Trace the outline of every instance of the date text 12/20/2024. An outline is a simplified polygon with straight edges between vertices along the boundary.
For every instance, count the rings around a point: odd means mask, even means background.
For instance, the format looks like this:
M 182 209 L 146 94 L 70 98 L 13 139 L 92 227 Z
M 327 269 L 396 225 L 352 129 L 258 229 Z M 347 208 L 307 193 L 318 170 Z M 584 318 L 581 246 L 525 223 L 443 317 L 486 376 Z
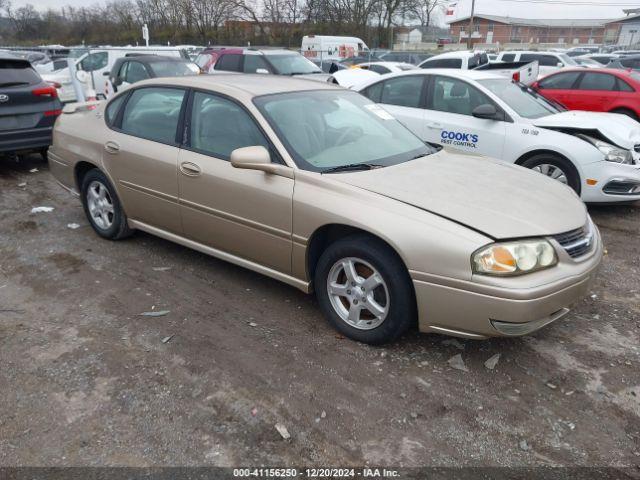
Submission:
M 305 468 L 301 469 L 289 468 L 238 468 L 233 470 L 233 476 L 239 478 L 321 478 L 399 478 L 400 474 L 397 470 L 384 468 Z

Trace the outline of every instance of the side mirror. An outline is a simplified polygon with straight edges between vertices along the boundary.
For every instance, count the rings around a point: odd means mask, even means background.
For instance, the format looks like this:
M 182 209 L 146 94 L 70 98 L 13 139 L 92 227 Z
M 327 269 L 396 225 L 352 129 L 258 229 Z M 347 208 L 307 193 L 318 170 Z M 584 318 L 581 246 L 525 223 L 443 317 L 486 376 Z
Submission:
M 483 119 L 498 120 L 498 112 L 494 105 L 490 104 L 483 104 L 476 107 L 472 112 L 472 116 Z
M 259 170 L 268 173 L 276 173 L 277 169 L 280 165 L 272 163 L 269 152 L 264 146 L 251 146 L 236 149 L 232 151 L 230 157 L 232 166 L 236 168 L 242 169 Z
M 270 72 L 266 69 L 262 68 L 258 68 L 255 73 L 260 74 L 269 74 Z

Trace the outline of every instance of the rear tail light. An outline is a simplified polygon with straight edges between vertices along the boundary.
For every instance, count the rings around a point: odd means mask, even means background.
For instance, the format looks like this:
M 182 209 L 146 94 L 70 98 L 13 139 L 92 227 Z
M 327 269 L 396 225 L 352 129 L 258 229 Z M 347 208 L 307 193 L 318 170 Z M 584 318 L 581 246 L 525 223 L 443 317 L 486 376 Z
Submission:
M 57 116 L 61 114 L 62 112 L 62 110 L 61 109 L 57 109 L 55 110 L 45 111 L 43 115 L 47 117 L 52 116 Z
M 512 76 L 513 81 L 516 82 L 520 82 L 520 72 L 514 72 Z
M 32 90 L 32 94 L 38 96 L 48 97 L 53 98 L 57 97 L 57 91 L 55 87 L 53 86 L 50 86 L 46 87 L 39 88 Z

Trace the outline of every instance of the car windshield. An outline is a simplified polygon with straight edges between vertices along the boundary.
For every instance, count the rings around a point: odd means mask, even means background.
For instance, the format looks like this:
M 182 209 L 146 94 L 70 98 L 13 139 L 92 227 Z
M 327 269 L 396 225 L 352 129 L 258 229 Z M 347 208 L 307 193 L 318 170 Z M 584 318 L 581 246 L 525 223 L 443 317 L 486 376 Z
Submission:
M 287 75 L 309 74 L 322 73 L 322 70 L 312 62 L 301 55 L 296 53 L 291 54 L 276 54 L 268 55 L 267 58 L 278 74 Z
M 522 84 L 516 83 L 509 79 L 492 79 L 488 80 L 479 80 L 479 83 L 497 96 L 503 101 L 520 116 L 524 118 L 533 119 L 544 117 L 561 111 L 559 107 L 553 104 L 530 88 Z
M 563 53 L 557 55 L 561 59 L 565 66 L 577 66 L 578 64 L 574 59 L 567 55 Z
M 306 170 L 321 172 L 348 165 L 354 167 L 378 167 L 394 165 L 427 155 L 436 151 L 431 147 L 426 145 L 385 110 L 356 92 L 328 90 L 321 90 L 268 95 L 255 98 L 254 102 L 283 142 L 298 166 Z
M 149 65 L 152 70 L 157 77 L 161 77 L 184 76 L 199 74 L 199 67 L 193 63 L 187 62 L 150 62 Z

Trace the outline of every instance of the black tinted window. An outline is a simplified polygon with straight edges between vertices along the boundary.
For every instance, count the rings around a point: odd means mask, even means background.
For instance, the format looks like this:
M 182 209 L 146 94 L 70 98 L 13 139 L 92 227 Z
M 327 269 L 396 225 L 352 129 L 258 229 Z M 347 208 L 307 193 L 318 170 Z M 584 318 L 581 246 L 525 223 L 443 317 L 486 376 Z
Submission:
M 418 75 L 397 77 L 384 82 L 380 103 L 409 107 L 419 108 L 424 76 Z
M 585 73 L 578 86 L 578 89 L 583 90 L 597 90 L 612 91 L 616 89 L 616 79 L 613 75 L 597 73 Z
M 539 84 L 540 88 L 545 89 L 571 89 L 579 76 L 581 72 L 570 72 L 566 73 L 562 73 L 550 76 L 542 80 Z
M 3 60 L 0 60 L 0 87 L 12 85 L 34 85 L 40 83 L 42 80 L 38 73 L 27 63 Z
M 128 62 L 129 64 L 126 70 L 126 74 L 123 80 L 129 83 L 135 83 L 139 81 L 144 80 L 150 78 L 144 66 L 139 62 L 135 62 L 131 61 L 133 62 Z
M 618 91 L 629 92 L 634 92 L 635 90 L 628 84 L 624 81 L 619 78 L 617 80 Z
M 501 61 L 506 62 L 513 62 L 515 59 L 515 54 L 511 54 L 511 53 L 509 54 L 505 54 L 501 57 Z
M 523 61 L 530 62 L 536 60 L 538 61 L 540 66 L 557 66 L 560 61 L 559 59 L 551 55 L 531 54 L 522 54 L 520 60 Z
M 242 54 L 227 54 L 220 57 L 217 61 L 215 65 L 215 70 L 234 71 L 238 72 L 241 71 Z
M 260 145 L 269 148 L 269 143 L 248 113 L 238 105 L 231 101 L 214 95 L 196 92 L 193 98 L 192 116 L 190 124 L 190 144 L 192 148 L 222 159 L 228 160 L 232 151 L 238 148 Z
M 272 71 L 262 55 L 244 55 L 244 66 L 243 71 L 246 73 L 257 73 L 258 69 L 266 70 L 268 72 Z
M 153 87 L 134 90 L 126 104 L 123 116 L 121 129 L 126 133 L 136 136 L 168 144 L 174 144 L 180 112 L 185 92 L 179 89 Z
M 478 106 L 484 104 L 492 104 L 491 100 L 477 89 L 466 82 L 449 77 L 442 77 L 438 76 L 433 83 L 433 89 L 428 108 L 433 110 L 466 115 L 471 115 L 473 110 Z
M 452 59 L 439 59 L 431 60 L 423 64 L 421 68 L 456 68 L 460 69 L 462 66 L 462 59 L 450 58 Z

